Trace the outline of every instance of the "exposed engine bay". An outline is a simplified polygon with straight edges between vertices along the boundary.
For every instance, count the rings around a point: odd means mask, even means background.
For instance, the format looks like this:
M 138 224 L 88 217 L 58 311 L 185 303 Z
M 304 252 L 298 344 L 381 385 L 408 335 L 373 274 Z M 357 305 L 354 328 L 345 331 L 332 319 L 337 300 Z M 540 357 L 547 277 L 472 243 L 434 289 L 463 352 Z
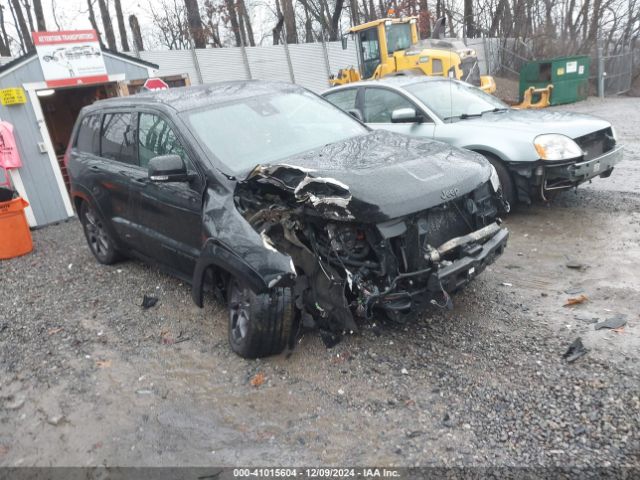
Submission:
M 508 237 L 507 230 L 499 226 L 498 209 L 501 197 L 495 193 L 489 180 L 469 193 L 460 195 L 455 191 L 442 191 L 442 203 L 434 207 L 397 218 L 376 222 L 374 212 L 367 216 L 367 206 L 352 196 L 348 186 L 332 178 L 315 177 L 306 169 L 286 165 L 257 167 L 244 182 L 239 184 L 234 197 L 237 209 L 261 237 L 266 247 L 288 255 L 291 259 L 295 273 L 290 280 L 303 325 L 335 336 L 357 330 L 356 317 L 371 318 L 376 310 L 380 310 L 393 320 L 402 321 L 412 318 L 430 303 L 446 308 L 451 306 L 450 293 L 459 289 L 502 253 Z

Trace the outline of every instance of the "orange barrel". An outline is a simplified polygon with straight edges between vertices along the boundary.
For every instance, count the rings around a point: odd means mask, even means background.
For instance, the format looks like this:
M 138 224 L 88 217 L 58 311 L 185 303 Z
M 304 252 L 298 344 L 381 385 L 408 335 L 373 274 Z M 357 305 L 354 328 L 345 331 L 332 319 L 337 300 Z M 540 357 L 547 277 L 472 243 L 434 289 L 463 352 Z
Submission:
M 21 198 L 17 198 L 12 200 L 4 202 L 0 202 L 0 259 L 6 259 L 24 255 L 32 251 L 33 247 L 31 234 L 25 214 L 24 209 L 29 206 L 28 202 Z

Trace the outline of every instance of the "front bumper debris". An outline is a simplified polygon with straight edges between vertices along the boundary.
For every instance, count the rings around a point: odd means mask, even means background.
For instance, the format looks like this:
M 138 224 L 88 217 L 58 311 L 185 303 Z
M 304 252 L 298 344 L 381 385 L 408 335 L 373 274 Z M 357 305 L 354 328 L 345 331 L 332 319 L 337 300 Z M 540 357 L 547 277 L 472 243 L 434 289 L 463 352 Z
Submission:
M 620 146 L 600 156 L 590 160 L 570 165 L 564 175 L 569 180 L 573 182 L 579 183 L 583 182 L 612 170 L 614 166 L 622 160 L 623 156 L 623 147 Z

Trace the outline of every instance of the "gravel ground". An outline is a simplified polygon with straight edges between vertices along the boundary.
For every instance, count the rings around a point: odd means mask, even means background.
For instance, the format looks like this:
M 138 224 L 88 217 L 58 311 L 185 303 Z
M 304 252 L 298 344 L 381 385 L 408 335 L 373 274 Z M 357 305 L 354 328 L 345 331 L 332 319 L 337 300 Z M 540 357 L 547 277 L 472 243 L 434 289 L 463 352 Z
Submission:
M 529 466 L 585 468 L 617 466 L 640 467 L 640 324 L 637 307 L 640 302 L 640 144 L 635 136 L 640 126 L 640 99 L 592 100 L 571 106 L 571 110 L 593 112 L 614 121 L 628 156 L 611 177 L 557 197 L 551 206 L 524 207 L 509 217 L 510 245 L 503 257 L 454 298 L 454 311 L 431 310 L 407 326 L 376 321 L 328 351 L 316 334 L 306 334 L 292 355 L 247 362 L 231 353 L 227 344 L 225 308 L 212 300 L 201 310 L 192 304 L 188 285 L 133 260 L 109 267 L 97 265 L 85 244 L 78 221 L 72 220 L 34 232 L 35 251 L 28 256 L 1 263 L 0 330 L 0 466 L 97 465 L 248 465 Z M 579 336 L 590 352 L 571 364 L 561 359 L 568 346 Z M 618 314 L 626 315 L 627 325 L 620 331 L 595 330 L 593 324 Z M 140 307 L 144 293 L 158 296 L 159 304 L 145 311 Z M 568 298 L 584 293 L 589 300 L 573 307 L 563 307 Z M 251 385 L 257 374 L 265 376 L 263 385 Z M 583 268 L 567 268 L 568 261 L 579 261 Z

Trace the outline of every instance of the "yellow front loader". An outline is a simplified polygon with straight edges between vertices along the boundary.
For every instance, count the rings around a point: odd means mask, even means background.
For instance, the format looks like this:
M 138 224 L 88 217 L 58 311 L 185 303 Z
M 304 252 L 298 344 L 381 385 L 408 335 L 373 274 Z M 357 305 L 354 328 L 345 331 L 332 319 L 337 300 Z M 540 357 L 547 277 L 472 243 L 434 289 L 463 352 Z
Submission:
M 478 86 L 488 93 L 493 93 L 496 88 L 493 78 L 489 76 L 480 76 L 476 53 L 473 49 L 468 48 L 461 40 L 432 38 L 425 40 L 419 40 L 417 25 L 417 17 L 407 17 L 403 18 L 384 18 L 353 27 L 347 33 L 355 38 L 358 54 L 358 69 L 351 67 L 340 70 L 337 75 L 330 79 L 332 86 L 345 84 L 364 79 L 374 79 L 395 74 L 421 74 L 433 76 L 446 76 L 464 81 Z M 347 45 L 347 35 L 342 40 L 345 50 Z

